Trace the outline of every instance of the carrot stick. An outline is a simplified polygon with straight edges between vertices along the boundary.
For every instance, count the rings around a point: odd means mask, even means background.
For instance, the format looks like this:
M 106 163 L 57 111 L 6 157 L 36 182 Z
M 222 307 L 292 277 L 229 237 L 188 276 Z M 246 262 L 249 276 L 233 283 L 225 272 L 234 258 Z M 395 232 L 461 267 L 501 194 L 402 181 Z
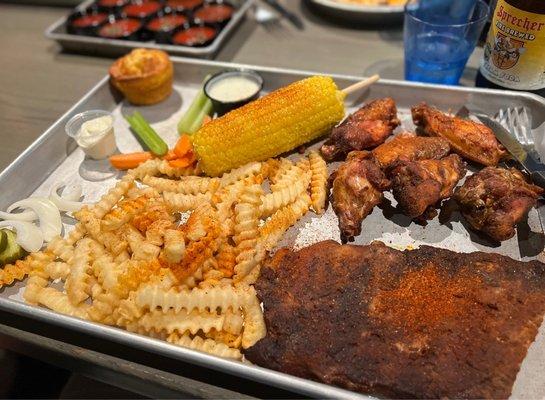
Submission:
M 178 139 L 178 140 L 173 150 L 176 155 L 181 158 L 185 156 L 188 152 L 192 151 L 192 146 L 188 135 L 184 134 Z
M 135 168 L 142 163 L 153 158 L 152 152 L 134 152 L 136 153 L 121 154 L 117 154 L 110 157 L 109 160 L 112 166 L 117 169 L 124 170 Z
M 195 157 L 193 153 L 193 152 L 187 154 L 183 157 L 179 158 L 169 161 L 169 165 L 172 167 L 177 168 L 184 168 L 189 166 L 195 162 Z
M 161 158 L 168 161 L 173 160 L 179 157 L 174 151 L 175 150 L 170 150 Z

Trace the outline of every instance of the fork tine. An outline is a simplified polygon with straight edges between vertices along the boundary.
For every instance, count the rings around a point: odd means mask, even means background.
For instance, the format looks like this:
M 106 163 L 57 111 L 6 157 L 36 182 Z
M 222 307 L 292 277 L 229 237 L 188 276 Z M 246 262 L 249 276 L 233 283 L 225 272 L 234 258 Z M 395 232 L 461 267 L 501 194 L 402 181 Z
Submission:
M 514 108 L 513 111 L 514 119 L 515 123 L 514 128 L 518 139 L 521 144 L 525 145 L 527 141 L 525 136 L 524 127 L 523 123 L 521 119 L 521 113 L 520 108 Z
M 520 142 L 525 145 L 533 144 L 533 140 L 531 132 L 531 126 L 528 114 L 525 107 L 519 107 L 513 110 L 515 117 L 516 115 L 514 128 Z
M 517 114 L 514 108 L 508 107 L 507 110 L 507 123 L 510 131 L 516 138 L 521 143 L 522 139 L 517 128 L 518 124 L 517 118 Z
M 506 114 L 503 108 L 501 109 L 500 109 L 496 115 L 496 119 L 503 125 L 507 125 L 506 118 Z
M 501 124 L 523 145 L 534 145 L 535 141 L 531 126 L 531 116 L 526 107 L 522 106 L 523 107 L 509 107 L 499 110 L 494 118 Z
M 521 113 L 520 117 L 523 134 L 528 145 L 529 144 L 534 144 L 534 139 L 531 127 L 532 125 L 531 118 L 528 112 L 526 107 L 521 107 Z

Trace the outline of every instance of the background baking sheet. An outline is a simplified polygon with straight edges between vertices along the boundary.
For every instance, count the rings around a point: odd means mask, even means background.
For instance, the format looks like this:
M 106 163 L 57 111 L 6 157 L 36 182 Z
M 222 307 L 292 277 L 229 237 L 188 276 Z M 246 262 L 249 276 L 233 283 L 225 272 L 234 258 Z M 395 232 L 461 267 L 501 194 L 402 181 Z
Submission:
M 150 41 L 137 41 L 106 39 L 105 38 L 71 34 L 66 32 L 66 23 L 68 15 L 59 19 L 46 29 L 45 34 L 47 38 L 57 41 L 65 50 L 81 53 L 86 53 L 95 55 L 116 56 L 124 54 L 128 52 L 132 49 L 141 47 L 164 50 L 173 55 L 203 58 L 212 58 L 229 38 L 242 21 L 254 0 L 229 0 L 237 8 L 230 21 L 224 26 L 219 34 L 213 42 L 207 46 L 201 47 L 191 47 L 166 44 L 160 44 Z M 91 5 L 95 0 L 86 0 L 76 7 L 76 9 L 84 9 Z
M 13 188 L 0 198 L 0 209 L 28 195 L 47 195 L 51 186 L 57 182 L 82 184 L 86 202 L 94 202 L 114 184 L 118 173 L 109 169 L 107 162 L 87 160 L 80 149 L 64 134 L 64 124 L 74 113 L 97 108 L 111 110 L 115 117 L 116 140 L 120 151 L 125 152 L 139 150 L 139 145 L 121 116 L 135 109 L 111 92 L 106 77 L 81 101 L 68 112 L 0 175 L 0 186 Z M 497 246 L 467 230 L 457 214 L 453 214 L 447 224 L 439 224 L 437 218 L 424 227 L 415 224 L 395 211 L 393 202 L 391 207 L 376 208 L 364 221 L 362 234 L 356 239 L 356 243 L 367 243 L 373 240 L 380 240 L 396 248 L 414 247 L 424 243 L 463 252 L 479 250 L 504 254 L 517 259 L 541 259 L 545 240 L 538 213 L 535 209 L 530 212 L 527 224 L 520 225 L 517 236 Z M 221 359 L 120 330 L 57 314 L 47 310 L 22 303 L 21 292 L 24 284 L 20 283 L 0 291 L 0 309 L 61 325 L 68 329 L 88 332 L 106 340 L 124 343 L 143 350 L 220 370 L 311 396 L 340 398 L 353 397 L 354 393 L 238 362 Z M 528 107 L 534 117 L 534 128 L 539 130 L 545 116 L 545 101 L 537 96 L 518 93 L 486 91 L 478 89 L 454 88 L 394 81 L 380 81 L 357 99 L 349 99 L 353 104 L 352 110 L 362 102 L 379 97 L 390 96 L 396 100 L 404 129 L 412 129 L 409 107 L 423 100 L 445 110 L 457 110 L 462 104 L 469 104 L 493 114 L 507 104 Z M 176 124 L 191 102 L 206 75 L 225 68 L 238 67 L 232 64 L 175 58 L 175 91 L 168 100 L 157 105 L 137 108 L 169 144 L 173 144 L 177 137 Z M 543 398 L 545 394 L 545 333 L 542 325 L 539 336 L 531 348 L 517 379 L 513 392 L 513 398 Z M 299 248 L 326 239 L 340 240 L 337 219 L 330 207 L 325 214 L 319 217 L 310 213 L 288 231 L 281 244 Z M 265 92 L 311 74 L 306 72 L 247 66 L 242 67 L 256 69 L 265 78 Z M 335 76 L 338 86 L 344 87 L 358 80 L 357 77 Z M 69 230 L 74 222 L 65 217 L 65 230 Z

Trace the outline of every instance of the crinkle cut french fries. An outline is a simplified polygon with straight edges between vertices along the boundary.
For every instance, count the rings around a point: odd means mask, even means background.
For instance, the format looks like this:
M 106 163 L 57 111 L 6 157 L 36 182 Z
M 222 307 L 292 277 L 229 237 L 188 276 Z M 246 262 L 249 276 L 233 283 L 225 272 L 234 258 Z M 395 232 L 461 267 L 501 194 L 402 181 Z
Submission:
M 28 303 L 41 305 L 60 313 L 124 328 L 129 331 L 169 341 L 174 344 L 229 358 L 242 359 L 241 349 L 250 347 L 267 334 L 261 307 L 252 284 L 258 279 L 261 264 L 267 252 L 275 247 L 285 232 L 311 208 L 317 213 L 324 212 L 327 193 L 327 172 L 324 160 L 314 151 L 294 163 L 286 159 L 273 159 L 263 162 L 252 162 L 216 178 L 202 177 L 197 169 L 172 168 L 160 160 L 152 159 L 131 170 L 93 206 L 86 206 L 74 215 L 79 222 L 65 238 L 57 237 L 42 251 L 30 254 L 25 260 L 8 267 L 8 284 L 29 274 L 23 297 Z M 64 291 L 52 286 L 54 279 L 64 283 Z M 267 180 L 271 191 L 264 192 Z

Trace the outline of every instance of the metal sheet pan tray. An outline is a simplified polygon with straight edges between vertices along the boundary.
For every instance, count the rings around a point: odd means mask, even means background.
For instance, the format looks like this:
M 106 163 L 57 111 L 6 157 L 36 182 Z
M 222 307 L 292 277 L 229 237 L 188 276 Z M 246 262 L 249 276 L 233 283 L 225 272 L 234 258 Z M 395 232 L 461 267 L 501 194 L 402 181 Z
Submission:
M 234 5 L 236 9 L 228 23 L 223 27 L 217 37 L 208 45 L 201 47 L 191 47 L 168 44 L 159 44 L 152 41 L 138 41 L 109 39 L 92 36 L 87 36 L 68 33 L 66 28 L 68 16 L 62 17 L 47 28 L 45 32 L 45 36 L 50 39 L 57 41 L 65 50 L 74 52 L 94 55 L 113 56 L 118 56 L 126 53 L 135 48 L 142 48 L 161 49 L 173 55 L 186 56 L 211 59 L 225 43 L 244 19 L 246 13 L 255 0 L 234 0 L 229 2 Z M 74 11 L 81 10 L 86 10 L 95 0 L 86 0 L 77 6 Z
M 91 109 L 103 109 L 112 111 L 116 121 L 116 139 L 119 149 L 123 152 L 138 150 L 139 145 L 132 135 L 128 135 L 121 114 L 129 113 L 134 108 L 112 93 L 106 76 L 0 174 L 0 187 L 7 188 L 0 199 L 0 210 L 15 201 L 33 195 L 47 195 L 52 184 L 60 181 L 81 184 L 87 201 L 94 201 L 115 183 L 116 176 L 105 176 L 103 166 L 85 159 L 82 152 L 64 132 L 64 125 L 73 114 Z M 0 290 L 0 310 L 34 319 L 37 323 L 46 322 L 76 333 L 83 332 L 107 343 L 120 343 L 140 351 L 205 367 L 309 396 L 324 398 L 366 398 L 355 393 L 248 364 L 219 358 L 119 329 L 55 313 L 46 309 L 25 304 L 21 297 L 22 282 Z M 435 219 L 425 227 L 412 223 L 400 214 L 386 219 L 378 208 L 366 219 L 364 233 L 356 238 L 356 243 L 367 243 L 373 240 L 381 240 L 393 247 L 416 246 L 423 243 L 462 252 L 479 250 L 504 254 L 516 259 L 542 259 L 545 242 L 540 215 L 545 207 L 541 204 L 538 209 L 531 209 L 527 223 L 519 227 L 517 236 L 497 246 L 477 238 L 464 227 L 458 218 L 453 217 L 450 223 L 442 225 Z M 444 110 L 456 110 L 465 104 L 479 108 L 492 115 L 506 105 L 527 107 L 533 117 L 533 128 L 542 129 L 545 118 L 545 99 L 531 94 L 423 84 L 389 80 L 381 80 L 356 99 L 349 99 L 355 106 L 369 99 L 390 96 L 396 100 L 403 127 L 411 130 L 410 108 L 414 103 L 424 100 Z M 159 105 L 138 108 L 168 142 L 173 143 L 176 138 L 176 123 L 187 108 L 200 87 L 205 76 L 229 68 L 252 68 L 262 75 L 265 82 L 264 91 L 269 91 L 315 73 L 181 58 L 172 58 L 175 65 L 175 92 L 168 100 Z M 513 398 L 543 398 L 545 394 L 545 329 L 543 325 L 537 338 L 531 347 L 515 383 Z M 339 240 L 338 222 L 330 207 L 321 217 L 309 213 L 287 232 L 281 244 L 298 248 L 326 239 Z M 355 76 L 333 75 L 340 88 L 362 79 Z

